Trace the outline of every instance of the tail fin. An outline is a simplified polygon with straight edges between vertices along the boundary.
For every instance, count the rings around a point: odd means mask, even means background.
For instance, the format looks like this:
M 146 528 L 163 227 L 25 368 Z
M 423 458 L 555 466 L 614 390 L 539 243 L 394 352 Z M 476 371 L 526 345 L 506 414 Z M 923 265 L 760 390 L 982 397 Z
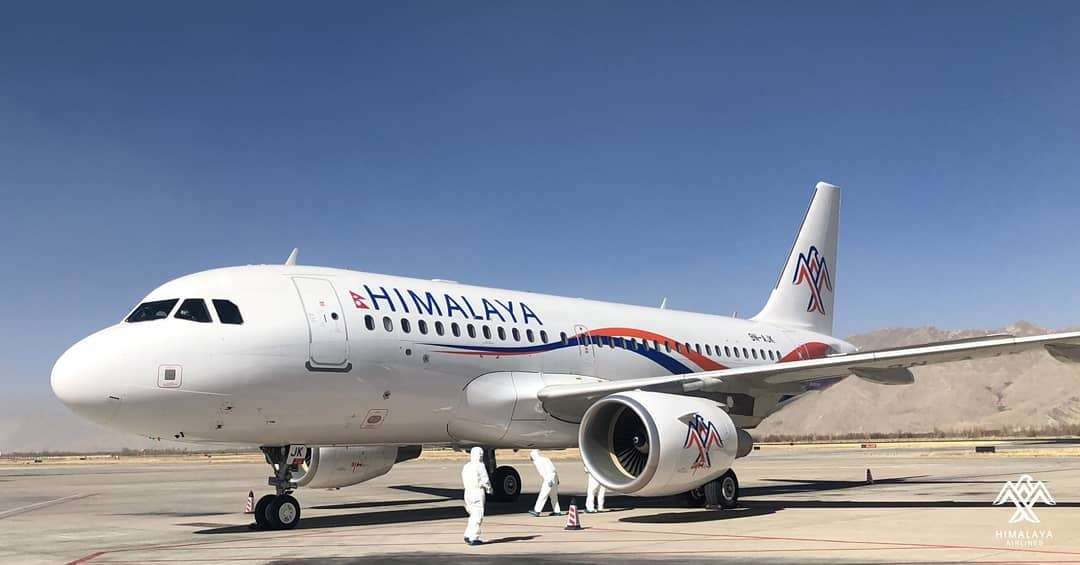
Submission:
M 766 305 L 754 320 L 790 327 L 809 330 L 831 335 L 833 326 L 833 311 L 837 270 L 837 249 L 840 203 L 840 188 L 823 182 L 819 182 L 786 263 Z

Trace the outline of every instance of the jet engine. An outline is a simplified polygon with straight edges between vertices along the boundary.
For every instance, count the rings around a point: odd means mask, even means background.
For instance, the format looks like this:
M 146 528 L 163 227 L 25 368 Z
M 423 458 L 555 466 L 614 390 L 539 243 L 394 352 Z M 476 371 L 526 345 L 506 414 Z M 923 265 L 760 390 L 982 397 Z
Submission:
M 617 492 L 642 496 L 665 496 L 689 491 L 717 478 L 730 468 L 739 451 L 739 435 L 731 419 L 720 404 L 707 399 L 636 390 L 610 395 L 599 400 L 586 411 L 579 428 L 579 445 L 582 458 L 590 474 L 606 487 Z
M 344 446 L 342 447 L 319 447 L 308 450 L 308 454 L 298 473 L 293 475 L 297 485 L 302 487 L 331 489 L 354 485 L 387 474 L 394 464 L 419 457 L 421 450 L 420 446 Z

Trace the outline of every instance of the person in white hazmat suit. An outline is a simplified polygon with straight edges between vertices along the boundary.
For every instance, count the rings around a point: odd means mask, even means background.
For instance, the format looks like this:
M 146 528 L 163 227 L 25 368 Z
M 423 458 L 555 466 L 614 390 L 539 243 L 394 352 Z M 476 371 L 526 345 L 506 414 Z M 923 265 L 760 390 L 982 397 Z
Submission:
M 534 449 L 530 453 L 530 458 L 541 477 L 542 481 L 538 497 L 533 509 L 529 513 L 533 516 L 539 516 L 543 509 L 549 499 L 552 507 L 552 515 L 557 516 L 562 515 L 558 498 L 558 488 L 559 482 L 556 469 L 551 460 L 545 457 L 538 450 Z
M 463 466 L 461 474 L 464 491 L 464 504 L 469 516 L 467 526 L 464 532 L 464 541 L 469 545 L 480 545 L 481 526 L 483 519 L 486 494 L 490 494 L 492 490 L 486 467 L 483 461 L 483 449 L 479 447 L 473 447 L 470 452 L 470 461 Z
M 586 513 L 601 512 L 605 510 L 604 505 L 606 488 L 600 484 L 594 476 L 586 468 L 587 481 Z

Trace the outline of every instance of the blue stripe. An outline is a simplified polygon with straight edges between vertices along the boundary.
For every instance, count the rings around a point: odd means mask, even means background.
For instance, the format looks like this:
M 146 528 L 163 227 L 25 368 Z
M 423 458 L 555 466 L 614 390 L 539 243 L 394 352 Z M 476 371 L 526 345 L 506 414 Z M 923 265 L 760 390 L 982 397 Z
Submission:
M 581 340 L 576 336 L 568 339 L 566 344 L 558 342 L 533 346 L 515 347 L 502 347 L 480 346 L 433 343 L 424 343 L 429 346 L 451 348 L 468 351 L 493 354 L 508 353 L 522 354 L 526 353 L 542 353 L 570 347 L 578 347 Z M 662 352 L 653 350 L 647 347 L 634 349 L 629 349 L 625 348 L 613 348 L 636 353 L 643 356 L 663 367 L 672 374 L 687 374 L 695 372 L 673 357 Z M 604 347 L 599 345 L 593 344 L 594 347 Z

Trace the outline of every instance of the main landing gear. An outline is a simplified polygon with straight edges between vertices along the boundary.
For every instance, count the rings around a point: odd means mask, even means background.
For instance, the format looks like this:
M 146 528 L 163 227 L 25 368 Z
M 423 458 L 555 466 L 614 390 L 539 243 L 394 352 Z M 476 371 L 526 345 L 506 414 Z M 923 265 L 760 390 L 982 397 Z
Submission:
M 493 490 L 492 500 L 496 502 L 514 502 L 521 493 L 521 475 L 511 466 L 497 466 L 494 449 L 485 448 L 483 458 Z
M 269 477 L 269 484 L 275 487 L 276 494 L 262 496 L 254 507 L 255 528 L 262 530 L 279 530 L 292 529 L 298 524 L 301 514 L 299 502 L 291 495 L 296 486 L 292 479 L 292 474 L 299 470 L 299 466 L 304 463 L 308 453 L 307 448 L 300 446 L 276 446 L 272 447 L 261 447 L 267 462 L 272 467 L 274 474 Z
M 687 493 L 687 497 L 692 505 L 703 505 L 709 508 L 728 509 L 734 508 L 738 505 L 739 487 L 738 479 L 734 471 L 730 469 L 721 476 Z

